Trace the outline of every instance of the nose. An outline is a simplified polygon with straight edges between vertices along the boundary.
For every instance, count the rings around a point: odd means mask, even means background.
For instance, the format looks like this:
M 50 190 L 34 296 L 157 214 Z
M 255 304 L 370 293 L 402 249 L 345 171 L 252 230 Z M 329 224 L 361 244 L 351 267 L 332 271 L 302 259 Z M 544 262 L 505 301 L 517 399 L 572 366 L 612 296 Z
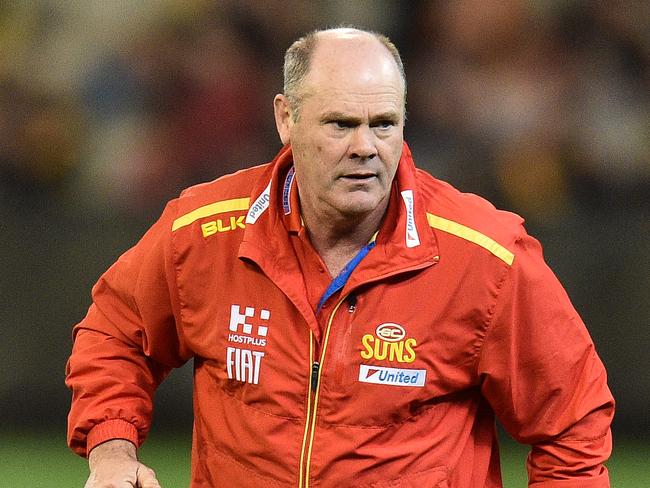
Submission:
M 357 159 L 366 160 L 374 158 L 377 154 L 375 143 L 375 135 L 369 126 L 360 123 L 352 132 L 349 147 L 350 157 L 353 159 Z

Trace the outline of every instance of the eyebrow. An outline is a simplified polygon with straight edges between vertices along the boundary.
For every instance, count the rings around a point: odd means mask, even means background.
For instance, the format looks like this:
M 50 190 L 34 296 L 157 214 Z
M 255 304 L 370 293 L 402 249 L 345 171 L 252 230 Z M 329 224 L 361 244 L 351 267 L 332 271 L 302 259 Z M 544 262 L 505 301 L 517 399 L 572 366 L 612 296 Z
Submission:
M 322 121 L 335 120 L 339 120 L 351 123 L 359 124 L 362 122 L 361 118 L 343 112 L 335 111 L 331 111 L 323 114 L 321 118 Z M 387 120 L 397 122 L 399 119 L 399 114 L 394 111 L 388 111 L 373 115 L 370 119 L 370 124 Z

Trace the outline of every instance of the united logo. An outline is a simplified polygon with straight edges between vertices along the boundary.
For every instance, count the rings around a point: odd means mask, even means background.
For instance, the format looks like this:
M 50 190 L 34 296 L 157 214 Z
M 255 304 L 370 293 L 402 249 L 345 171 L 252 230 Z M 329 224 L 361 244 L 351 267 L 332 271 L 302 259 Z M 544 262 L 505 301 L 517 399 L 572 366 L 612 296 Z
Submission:
M 396 386 L 407 386 L 424 387 L 426 378 L 426 370 L 394 368 L 371 366 L 362 364 L 360 367 L 358 381 L 365 383 L 369 383 Z

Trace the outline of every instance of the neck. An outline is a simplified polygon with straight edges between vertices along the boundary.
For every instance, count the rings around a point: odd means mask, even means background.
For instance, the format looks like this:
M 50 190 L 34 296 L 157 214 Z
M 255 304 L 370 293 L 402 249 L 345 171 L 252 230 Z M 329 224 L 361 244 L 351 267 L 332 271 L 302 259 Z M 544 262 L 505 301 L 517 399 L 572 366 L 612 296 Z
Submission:
M 366 215 L 352 216 L 343 216 L 319 215 L 315 212 L 310 212 L 308 208 L 302 208 L 303 221 L 313 246 L 322 258 L 332 277 L 336 277 L 343 268 L 370 240 L 379 228 L 387 207 L 387 201 L 383 206 Z

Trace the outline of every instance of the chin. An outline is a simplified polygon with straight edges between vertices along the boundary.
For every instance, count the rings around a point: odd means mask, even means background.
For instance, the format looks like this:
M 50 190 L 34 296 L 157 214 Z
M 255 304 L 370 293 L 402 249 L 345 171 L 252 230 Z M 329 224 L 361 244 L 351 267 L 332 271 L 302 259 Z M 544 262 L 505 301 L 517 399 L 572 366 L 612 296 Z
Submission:
M 361 199 L 357 200 L 353 198 L 350 198 L 338 207 L 341 213 L 347 216 L 354 217 L 360 217 L 368 214 L 375 210 L 379 204 L 379 202 L 375 200 Z

